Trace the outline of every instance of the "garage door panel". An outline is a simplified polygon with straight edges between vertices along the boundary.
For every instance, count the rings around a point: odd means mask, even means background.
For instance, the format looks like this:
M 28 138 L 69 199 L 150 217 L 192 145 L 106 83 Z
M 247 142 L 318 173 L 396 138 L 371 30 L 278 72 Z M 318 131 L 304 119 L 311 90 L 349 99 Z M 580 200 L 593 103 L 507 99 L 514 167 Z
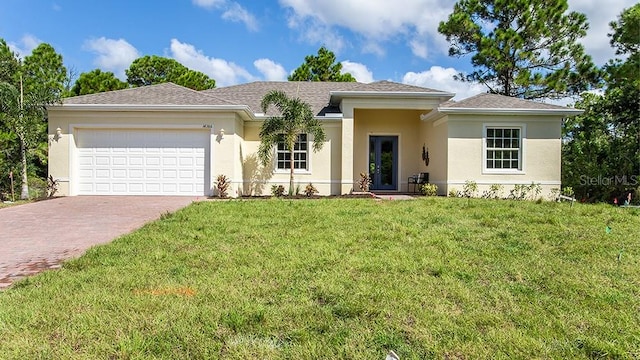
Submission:
M 112 159 L 112 165 L 117 166 L 123 166 L 127 165 L 128 160 L 127 156 L 114 156 L 110 159 Z
M 94 186 L 94 191 L 98 193 L 105 193 L 110 192 L 111 188 L 110 183 L 95 183 Z
M 162 191 L 166 193 L 172 194 L 177 193 L 177 186 L 176 184 L 166 183 L 164 184 L 162 184 Z
M 163 157 L 162 160 L 162 165 L 165 166 L 173 166 L 177 165 L 177 159 L 173 156 L 169 156 L 171 157 Z
M 175 170 L 163 170 L 162 173 L 162 177 L 166 179 L 177 179 L 177 171 Z
M 140 193 L 144 192 L 144 184 L 142 183 L 129 183 L 129 191 L 132 192 L 136 193 Z
M 141 169 L 133 169 L 129 170 L 129 178 L 134 179 L 143 179 L 144 177 L 144 171 Z
M 160 193 L 161 191 L 161 187 L 160 183 L 147 183 L 149 182 L 145 183 L 145 192 L 150 193 Z
M 186 179 L 195 178 L 195 175 L 193 170 L 180 170 L 179 175 L 180 178 L 182 179 Z
M 210 135 L 209 131 L 177 130 L 90 129 L 79 129 L 77 134 L 78 160 L 78 176 L 77 185 L 79 194 L 95 194 L 176 195 L 205 195 L 209 192 L 208 165 L 210 161 L 208 152 Z
M 112 178 L 117 179 L 124 179 L 128 178 L 127 170 L 125 169 L 113 169 L 111 173 Z
M 129 165 L 134 166 L 140 166 L 144 165 L 144 157 L 142 156 L 130 156 L 129 159 Z
M 95 178 L 98 179 L 108 179 L 111 177 L 111 173 L 109 169 L 96 169 L 94 173 L 95 173 Z

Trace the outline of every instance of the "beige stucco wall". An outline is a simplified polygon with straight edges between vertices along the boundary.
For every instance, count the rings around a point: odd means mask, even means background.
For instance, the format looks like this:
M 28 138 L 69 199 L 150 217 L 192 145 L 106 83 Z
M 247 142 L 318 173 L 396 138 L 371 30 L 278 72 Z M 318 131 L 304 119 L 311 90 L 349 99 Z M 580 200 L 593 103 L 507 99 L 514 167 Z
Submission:
M 427 170 L 422 158 L 422 146 L 426 143 L 425 128 L 419 116 L 425 111 L 415 110 L 383 109 L 355 109 L 354 129 L 353 172 L 353 179 L 354 185 L 359 179 L 359 173 L 368 171 L 369 136 L 381 135 L 398 136 L 398 191 L 408 191 L 407 177 Z
M 450 115 L 446 122 L 448 134 L 448 168 L 447 181 L 448 189 L 454 188 L 461 190 L 465 180 L 474 180 L 478 185 L 480 194 L 492 184 L 501 184 L 504 188 L 505 197 L 516 184 L 524 184 L 539 183 L 543 188 L 542 196 L 548 194 L 552 188 L 560 188 L 561 172 L 561 116 L 494 116 Z M 518 173 L 490 173 L 483 170 L 483 133 L 484 125 L 513 126 L 523 126 L 523 156 L 522 171 Z
M 309 143 L 309 171 L 297 171 L 294 176 L 295 186 L 299 187 L 301 194 L 309 183 L 313 184 L 321 195 L 340 194 L 341 158 L 341 125 L 339 121 L 329 120 L 323 120 L 323 126 L 326 136 L 326 140 L 321 151 L 313 152 L 312 148 L 313 142 Z M 263 167 L 260 163 L 257 154 L 260 142 L 259 133 L 262 122 L 245 122 L 244 131 L 244 141 L 240 149 L 242 168 L 244 179 L 242 187 L 242 194 L 251 195 L 270 195 L 272 185 L 283 185 L 288 191 L 290 175 L 289 170 L 275 171 L 273 162 Z
M 442 195 L 446 195 L 447 184 L 448 148 L 448 125 L 446 122 L 424 121 L 422 124 L 424 133 L 426 138 L 426 144 L 428 148 L 430 161 L 426 171 L 429 172 L 429 182 L 438 185 L 438 194 Z
M 238 172 L 240 155 L 236 155 L 242 141 L 243 129 L 237 115 L 232 112 L 188 111 L 183 110 L 139 111 L 112 110 L 108 111 L 70 110 L 59 108 L 49 109 L 49 136 L 51 140 L 49 148 L 49 174 L 59 181 L 59 195 L 75 195 L 74 185 L 72 184 L 76 153 L 76 135 L 79 128 L 103 128 L 116 129 L 120 128 L 135 129 L 176 129 L 180 128 L 191 129 L 202 129 L 211 133 L 211 140 L 210 147 L 212 162 L 210 168 L 210 180 L 209 192 L 211 192 L 217 174 L 225 174 L 234 180 L 242 176 Z M 55 134 L 58 127 L 62 130 L 62 134 L 58 139 Z M 224 138 L 219 136 L 219 129 L 225 129 Z

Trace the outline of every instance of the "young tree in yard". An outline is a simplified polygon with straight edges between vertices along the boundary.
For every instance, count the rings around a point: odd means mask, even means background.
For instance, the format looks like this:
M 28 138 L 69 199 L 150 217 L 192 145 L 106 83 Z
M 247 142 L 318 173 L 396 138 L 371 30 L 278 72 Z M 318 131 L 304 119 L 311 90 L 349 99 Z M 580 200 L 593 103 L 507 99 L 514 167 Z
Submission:
M 0 122 L 17 138 L 19 147 L 21 180 L 22 184 L 21 199 L 29 198 L 28 175 L 30 152 L 36 155 L 37 167 L 42 176 L 46 174 L 46 150 L 47 141 L 46 136 L 46 105 L 58 101 L 63 91 L 67 72 L 63 64 L 61 55 L 57 54 L 51 45 L 43 43 L 37 46 L 32 53 L 21 61 L 12 53 L 13 60 L 8 60 L 7 49 L 1 49 L 0 53 L 3 57 L 3 63 L 0 63 L 0 74 L 11 74 L 0 81 Z M 6 47 L 6 43 L 1 42 L 0 48 Z M 7 71 L 6 64 L 12 68 Z
M 626 56 L 626 60 L 618 59 L 612 60 L 604 67 L 606 87 L 602 95 L 585 93 L 575 107 L 586 110 L 582 115 L 567 120 L 564 125 L 563 164 L 563 184 L 574 188 L 578 196 L 597 201 L 610 201 L 614 197 L 622 195 L 633 188 L 639 188 L 640 182 L 640 3 L 623 11 L 617 22 L 610 23 L 612 28 L 611 43 L 616 49 L 616 54 Z
M 144 56 L 133 61 L 129 68 L 125 70 L 128 79 L 127 80 L 129 84 L 135 87 L 170 82 L 196 90 L 203 90 L 210 89 L 215 87 L 215 80 L 210 78 L 205 74 L 188 68 L 177 61 L 173 59 L 161 57 L 153 55 L 154 56 Z
M 547 98 L 559 98 L 572 95 L 576 95 L 598 83 L 599 72 L 578 40 L 586 35 L 588 27 L 586 15 L 575 12 L 568 12 L 567 0 L 459 0 L 446 21 L 439 24 L 438 30 L 450 42 L 449 55 L 459 57 L 473 53 L 471 60 L 474 70 L 470 75 L 460 74 L 455 78 L 462 81 L 480 82 L 488 87 L 492 93 L 528 99 Z
M 91 71 L 81 74 L 71 89 L 71 96 L 76 96 L 123 89 L 129 87 L 128 83 L 121 81 L 111 72 L 104 72 L 99 69 L 95 69 Z
M 271 160 L 274 152 L 274 148 L 279 142 L 283 141 L 287 150 L 290 151 L 289 165 L 290 171 L 290 185 L 289 192 L 292 193 L 294 186 L 294 146 L 299 135 L 306 133 L 311 135 L 313 139 L 313 152 L 321 150 L 324 144 L 326 137 L 324 130 L 319 120 L 315 118 L 310 105 L 298 98 L 289 98 L 285 92 L 275 90 L 266 94 L 263 98 L 261 104 L 262 111 L 266 114 L 270 106 L 274 106 L 279 115 L 269 117 L 264 121 L 259 134 L 261 141 L 259 147 L 258 156 L 263 166 L 266 166 Z
M 318 51 L 318 56 L 310 55 L 306 56 L 303 64 L 295 70 L 288 78 L 289 81 L 317 81 L 340 82 L 355 82 L 356 80 L 350 73 L 341 74 L 342 64 L 340 63 L 336 63 L 336 57 L 334 53 L 322 46 Z

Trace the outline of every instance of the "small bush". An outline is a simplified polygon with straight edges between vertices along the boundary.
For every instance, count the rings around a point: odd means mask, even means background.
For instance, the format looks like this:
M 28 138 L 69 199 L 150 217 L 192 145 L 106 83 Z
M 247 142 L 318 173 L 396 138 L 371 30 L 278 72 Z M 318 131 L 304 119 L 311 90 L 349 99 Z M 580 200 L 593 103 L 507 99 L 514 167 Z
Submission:
M 428 184 L 423 184 L 420 188 L 422 194 L 426 196 L 437 196 L 437 195 L 438 186 L 435 184 L 426 183 Z
M 562 195 L 570 197 L 572 197 L 576 194 L 575 193 L 572 187 L 567 186 L 567 187 L 562 188 Z
M 318 191 L 315 186 L 311 183 L 309 183 L 305 188 L 304 192 L 307 197 L 311 197 L 316 194 L 318 193 Z
M 28 177 L 29 195 L 29 199 L 39 199 L 46 198 L 48 194 L 48 186 L 47 179 L 40 178 L 32 175 Z M 19 191 L 16 195 L 20 195 Z
M 461 197 L 462 195 L 460 191 L 459 191 L 455 188 L 451 188 L 448 193 L 448 196 L 451 197 Z
M 361 172 L 360 175 L 360 179 L 358 182 L 358 184 L 360 191 L 364 192 L 368 192 L 372 181 L 368 173 Z
M 509 199 L 518 200 L 525 200 L 527 199 L 532 200 L 536 200 L 541 192 L 542 189 L 540 184 L 532 183 L 529 185 L 519 184 L 515 184 L 513 189 L 510 192 Z
M 467 198 L 475 197 L 476 194 L 478 190 L 478 186 L 476 182 L 471 180 L 467 180 L 463 186 L 463 196 Z
M 226 198 L 228 195 L 228 189 L 230 185 L 230 180 L 224 175 L 222 174 L 218 175 L 218 176 L 216 180 L 216 188 L 218 193 L 218 197 L 222 198 Z
M 54 179 L 52 175 L 49 175 L 48 179 L 47 180 L 47 195 L 48 197 L 52 197 L 57 193 L 58 189 L 58 184 L 59 186 L 58 180 Z
M 484 191 L 482 195 L 482 198 L 491 199 L 498 199 L 502 196 L 503 186 L 499 184 L 492 184 L 489 189 L 489 190 Z
M 285 192 L 285 190 L 284 186 L 280 185 L 272 185 L 271 190 L 271 195 L 275 197 L 283 197 Z

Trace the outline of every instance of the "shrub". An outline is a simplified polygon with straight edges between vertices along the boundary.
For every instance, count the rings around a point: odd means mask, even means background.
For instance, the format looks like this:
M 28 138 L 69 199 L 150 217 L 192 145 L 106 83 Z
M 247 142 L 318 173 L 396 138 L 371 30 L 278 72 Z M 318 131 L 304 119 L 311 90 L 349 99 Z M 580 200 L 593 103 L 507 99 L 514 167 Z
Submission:
M 427 184 L 423 184 L 420 188 L 422 194 L 426 196 L 436 196 L 437 194 L 438 187 L 436 184 L 432 184 L 428 183 Z
M 218 176 L 216 180 L 216 188 L 218 193 L 218 197 L 222 198 L 226 198 L 228 195 L 228 189 L 230 185 L 230 180 L 224 175 L 222 174 L 218 175 Z
M 59 184 L 58 180 L 54 179 L 52 175 L 49 175 L 48 179 L 47 180 L 47 195 L 48 197 L 52 197 L 57 193 Z
M 493 199 L 499 199 L 501 196 L 503 190 L 503 186 L 499 184 L 492 184 L 489 189 L 489 190 L 484 191 L 482 195 L 482 198 Z
M 361 172 L 360 175 L 360 180 L 358 181 L 358 185 L 360 189 L 360 191 L 367 192 L 368 192 L 372 181 L 368 173 Z
M 318 191 L 315 186 L 311 183 L 309 183 L 305 188 L 304 192 L 307 197 L 310 197 L 318 193 Z
M 280 185 L 272 185 L 271 190 L 271 192 L 272 196 L 276 197 L 280 197 L 284 196 L 285 190 L 284 186 Z
M 32 175 L 28 177 L 29 195 L 29 199 L 39 199 L 46 198 L 48 194 L 48 183 L 47 179 L 40 178 Z
M 478 187 L 476 182 L 471 180 L 467 180 L 463 186 L 463 196 L 469 198 L 474 197 L 478 191 Z
M 572 197 L 576 194 L 575 193 L 572 187 L 567 186 L 567 187 L 562 188 L 562 195 L 570 197 Z
M 528 199 L 533 200 L 537 199 L 541 191 L 541 185 L 532 182 L 530 185 L 519 184 L 515 184 L 513 189 L 510 192 L 509 199 L 518 200 L 523 200 Z
M 451 197 L 461 197 L 462 195 L 460 191 L 459 191 L 455 188 L 451 188 L 448 193 L 448 196 Z

